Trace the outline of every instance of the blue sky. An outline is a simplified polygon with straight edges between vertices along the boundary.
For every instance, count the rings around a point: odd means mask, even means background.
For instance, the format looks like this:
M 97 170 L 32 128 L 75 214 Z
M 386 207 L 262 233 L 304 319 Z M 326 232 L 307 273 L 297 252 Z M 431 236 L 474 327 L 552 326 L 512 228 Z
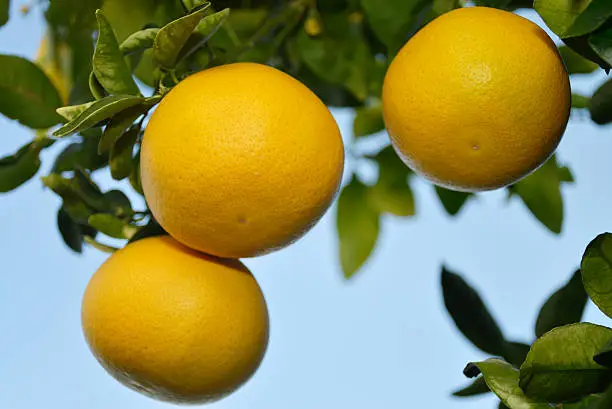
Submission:
M 612 174 L 612 128 L 593 126 L 586 115 L 574 115 L 559 150 L 559 160 L 571 167 L 578 183 L 564 187 L 566 215 L 563 234 L 555 237 L 540 226 L 517 199 L 508 202 L 504 191 L 481 194 L 454 219 L 446 216 L 431 187 L 420 179 L 414 184 L 419 215 L 412 219 L 385 218 L 378 247 L 364 269 L 350 282 L 344 281 L 340 272 L 333 210 L 303 239 L 291 247 L 262 258 L 245 260 L 261 284 L 269 304 L 272 329 L 268 353 L 257 375 L 237 393 L 211 406 L 216 409 L 275 408 L 307 409 L 349 407 L 353 409 L 423 407 L 456 409 L 494 408 L 493 397 L 465 400 L 450 398 L 451 390 L 468 382 L 461 373 L 466 362 L 485 358 L 456 332 L 443 307 L 438 275 L 442 263 L 461 273 L 482 293 L 509 339 L 530 341 L 538 308 L 551 291 L 567 279 L 578 264 L 586 244 L 599 233 L 612 230 L 612 189 L 606 176 Z M 81 257 L 70 252 L 61 241 L 54 222 L 59 200 L 36 179 L 14 192 L 0 196 L 0 323 L 3 329 L 0 338 L 0 407 L 8 409 L 102 409 L 115 408 L 148 409 L 169 407 L 124 388 L 104 372 L 88 351 L 80 329 L 80 300 L 88 279 L 107 256 L 89 248 Z M 12 21 L 0 31 L 0 52 L 33 57 L 44 28 L 38 12 L 24 18 L 17 11 L 20 2 L 13 1 Z M 0 157 L 12 152 L 31 138 L 31 132 L 0 117 Z M 601 73 L 574 80 L 575 91 L 590 92 L 605 76 Z M 350 139 L 352 112 L 334 111 L 346 139 Z M 610 323 L 590 304 L 585 318 L 591 322 Z M 108 185 L 110 177 L 101 174 L 100 181 Z M 49 171 L 47 162 L 39 176 Z

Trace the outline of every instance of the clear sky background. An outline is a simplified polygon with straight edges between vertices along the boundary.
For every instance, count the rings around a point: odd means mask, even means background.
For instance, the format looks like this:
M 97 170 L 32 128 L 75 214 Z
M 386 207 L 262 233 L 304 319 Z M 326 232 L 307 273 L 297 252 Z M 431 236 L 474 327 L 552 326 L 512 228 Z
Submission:
M 450 391 L 469 382 L 461 375 L 466 362 L 486 358 L 459 335 L 444 309 L 439 281 L 441 263 L 463 274 L 481 292 L 509 339 L 531 341 L 537 311 L 546 297 L 573 273 L 588 242 L 601 232 L 612 230 L 612 160 L 612 127 L 595 127 L 586 115 L 574 114 L 559 151 L 559 160 L 570 166 L 578 183 L 563 187 L 566 213 L 563 234 L 557 237 L 545 230 L 516 198 L 508 202 L 504 191 L 481 194 L 454 219 L 446 216 L 431 186 L 420 180 L 414 185 L 419 216 L 411 219 L 384 218 L 378 248 L 363 270 L 349 283 L 342 278 L 337 255 L 334 208 L 301 242 L 271 255 L 246 261 L 261 284 L 269 304 L 272 328 L 268 352 L 257 375 L 234 395 L 209 407 L 217 409 L 435 408 L 462 409 L 494 408 L 492 396 L 468 400 L 451 398 Z M 172 407 L 132 392 L 107 375 L 88 351 L 80 327 L 80 301 L 88 279 L 107 256 L 89 247 L 81 256 L 71 253 L 61 241 L 55 222 L 59 199 L 36 178 L 15 192 L 0 196 L 0 405 L 4 409 L 160 409 Z M 44 30 L 39 11 L 23 18 L 17 11 L 21 1 L 13 1 L 12 21 L 0 31 L 0 52 L 33 57 Z M 31 132 L 0 117 L 0 157 L 12 152 L 31 138 Z M 590 92 L 604 79 L 603 72 L 574 80 L 574 91 Z M 347 142 L 351 139 L 351 111 L 334 111 Z M 590 304 L 585 320 L 611 324 Z M 111 178 L 103 173 L 97 179 L 107 186 Z M 38 177 L 50 170 L 47 162 Z

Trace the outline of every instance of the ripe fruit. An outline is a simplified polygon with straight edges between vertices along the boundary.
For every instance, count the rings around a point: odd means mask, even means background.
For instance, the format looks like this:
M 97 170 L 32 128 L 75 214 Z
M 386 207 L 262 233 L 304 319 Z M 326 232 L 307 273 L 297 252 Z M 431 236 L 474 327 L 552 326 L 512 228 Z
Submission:
M 221 257 L 240 258 L 260 255 L 288 245 L 308 231 L 326 211 L 335 197 L 342 177 L 344 157 L 343 145 L 337 124 L 326 106 L 305 86 L 288 75 L 268 66 L 250 63 L 235 63 L 205 70 L 189 77 L 177 85 L 162 101 L 152 116 L 145 132 L 141 154 L 141 174 L 143 190 L 149 206 L 158 222 L 175 238 L 189 247 Z
M 238 260 L 219 259 L 196 252 L 166 236 L 145 239 L 128 245 L 111 256 L 92 277 L 83 298 L 82 321 L 85 337 L 94 355 L 111 375 L 128 387 L 159 400 L 178 403 L 202 403 L 217 400 L 232 392 L 249 379 L 261 363 L 267 346 L 269 329 L 266 303 L 257 282 L 244 265 Z
M 411 168 L 437 184 L 458 190 L 475 191 L 495 189 L 514 183 L 539 167 L 555 150 L 563 134 L 569 117 L 571 96 L 568 75 L 554 44 L 544 31 L 533 23 L 515 14 L 491 8 L 476 7 L 455 10 L 439 17 L 421 30 L 404 46 L 390 66 L 385 78 L 383 93 L 383 110 L 385 122 L 394 147 L 400 156 Z

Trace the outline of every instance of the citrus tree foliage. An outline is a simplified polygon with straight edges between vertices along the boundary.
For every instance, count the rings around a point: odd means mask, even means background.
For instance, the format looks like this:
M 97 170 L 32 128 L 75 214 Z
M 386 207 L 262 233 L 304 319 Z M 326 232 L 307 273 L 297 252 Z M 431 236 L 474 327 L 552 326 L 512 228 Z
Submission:
M 411 184 L 417 177 L 402 163 L 390 147 L 359 155 L 351 146 L 384 131 L 380 96 L 386 68 L 403 44 L 426 23 L 452 9 L 469 5 L 460 0 L 261 0 L 40 0 L 30 12 L 43 12 L 47 27 L 36 58 L 31 61 L 17 56 L 0 54 L 0 114 L 33 130 L 31 142 L 0 159 L 0 193 L 12 191 L 39 174 L 41 151 L 54 147 L 50 174 L 38 175 L 41 182 L 63 200 L 56 217 L 60 234 L 71 249 L 80 253 L 85 243 L 107 252 L 115 250 L 104 243 L 104 236 L 128 242 L 164 233 L 146 208 L 135 209 L 125 193 L 118 188 L 103 191 L 95 182 L 95 173 L 107 169 L 116 181 L 142 195 L 139 174 L 139 147 L 149 114 L 169 90 L 189 74 L 210 67 L 241 61 L 263 62 L 289 73 L 312 89 L 328 106 L 354 109 L 353 137 L 348 147 L 356 163 L 369 162 L 378 169 L 376 181 L 363 181 L 352 168 L 338 200 L 337 219 L 340 263 L 346 278 L 352 277 L 369 258 L 377 243 L 382 217 L 407 218 L 418 213 Z M 454 395 L 467 396 L 493 392 L 511 409 L 556 407 L 580 409 L 608 408 L 612 399 L 612 329 L 579 322 L 588 296 L 609 316 L 612 312 L 612 235 L 603 235 L 594 240 L 586 250 L 581 269 L 543 305 L 535 326 L 536 342 L 508 341 L 476 291 L 458 275 L 444 268 L 441 276 L 446 306 L 460 331 L 482 350 L 498 358 L 469 364 L 464 373 L 477 379 Z M 533 8 L 562 41 L 559 50 L 572 77 L 612 68 L 612 1 L 604 0 L 475 0 L 473 4 L 507 9 Z M 563 185 L 574 182 L 571 171 L 554 156 L 530 176 L 507 189 L 509 197 L 522 201 L 543 227 L 558 235 L 563 227 Z M 573 109 L 587 111 L 596 124 L 612 123 L 612 80 L 603 83 L 593 95 L 572 95 Z M 447 213 L 455 217 L 474 195 L 432 186 Z M 0 0 L 0 26 L 11 23 L 10 0 Z

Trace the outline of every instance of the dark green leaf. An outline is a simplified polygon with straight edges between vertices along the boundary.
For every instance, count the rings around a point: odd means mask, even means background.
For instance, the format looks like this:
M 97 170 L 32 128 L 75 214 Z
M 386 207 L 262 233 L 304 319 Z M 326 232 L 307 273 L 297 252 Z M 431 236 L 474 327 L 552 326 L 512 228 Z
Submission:
M 169 235 L 156 221 L 152 219 L 148 224 L 140 228 L 136 234 L 128 241 L 131 243 L 146 238 L 160 236 L 165 235 Z
M 118 95 L 140 95 L 140 92 L 133 78 L 130 70 L 119 48 L 119 45 L 112 28 L 100 9 L 96 13 L 99 27 L 98 38 L 93 59 L 93 69 L 96 78 L 99 82 L 109 94 Z
M 159 32 L 154 41 L 153 54 L 159 64 L 168 69 L 174 68 L 177 63 L 181 51 L 196 28 L 206 13 L 210 3 L 206 3 L 205 5 L 190 14 L 172 22 L 162 28 Z
M 416 27 L 419 15 L 428 4 L 429 2 L 421 0 L 361 0 L 361 4 L 368 22 L 371 27 L 381 42 L 387 46 L 391 54 L 395 54 L 404 44 L 414 32 Z
M 409 169 L 399 158 L 391 146 L 388 146 L 376 155 L 375 159 L 379 166 L 379 178 L 377 184 L 368 190 L 368 198 L 372 207 L 380 213 L 387 213 L 399 216 L 411 216 L 415 214 L 415 206 L 414 197 L 411 189 L 408 180 L 412 173 Z
M 101 198 L 101 194 L 97 194 L 85 186 L 76 178 L 65 178 L 58 174 L 51 174 L 42 178 L 43 183 L 57 194 L 63 199 L 62 207 L 70 216 L 74 220 L 80 224 L 86 224 L 90 215 L 102 210 L 95 207 L 104 207 L 97 204 Z
M 591 98 L 584 96 L 579 94 L 573 93 L 571 97 L 571 104 L 572 108 L 579 109 L 587 109 L 590 107 L 591 103 Z
M 340 259 L 345 278 L 351 278 L 369 257 L 376 244 L 379 232 L 379 213 L 371 207 L 368 200 L 368 188 L 354 177 L 351 182 L 342 190 L 338 202 L 337 226 L 339 242 Z
M 570 74 L 587 74 L 592 72 L 599 68 L 599 65 L 585 58 L 570 48 L 566 46 L 559 47 L 559 51 L 569 73 Z
M 608 409 L 612 408 L 612 383 L 603 394 L 599 398 L 596 405 L 595 404 L 593 409 Z
M 205 44 L 217 31 L 221 27 L 228 17 L 230 13 L 230 9 L 227 8 L 216 13 L 207 16 L 202 19 L 195 29 L 192 35 L 185 44 L 181 50 L 178 59 L 179 61 L 185 59 L 191 55 Z
M 589 323 L 577 323 L 553 329 L 545 334 L 534 343 L 525 361 L 520 370 L 520 385 L 527 396 L 545 402 L 564 402 L 579 399 L 589 394 L 603 391 L 612 380 L 612 371 L 599 365 L 593 360 L 593 356 L 602 349 L 612 336 L 612 329 Z
M 594 361 L 603 366 L 610 368 L 612 368 L 612 339 L 610 339 L 606 345 L 593 357 Z
M 116 180 L 121 180 L 128 177 L 131 173 L 133 164 L 132 158 L 135 144 L 140 132 L 140 126 L 135 126 L 125 132 L 111 148 L 109 161 L 112 178 Z
M 612 3 L 607 0 L 584 0 L 578 1 L 556 0 L 535 0 L 534 7 L 541 16 L 551 30 L 561 38 L 576 37 L 584 35 L 594 31 L 606 22 L 606 21 L 612 14 Z
M 137 118 L 144 114 L 145 110 L 144 106 L 135 106 L 124 111 L 114 116 L 109 122 L 105 129 L 99 142 L 98 151 L 101 154 L 109 151 L 123 134 L 128 129 L 129 129 Z
M 107 157 L 97 154 L 98 142 L 97 138 L 86 137 L 80 142 L 70 143 L 56 158 L 51 172 L 58 173 L 79 169 L 96 170 L 104 167 L 107 163 Z
M 107 236 L 119 239 L 129 239 L 137 232 L 137 228 L 112 215 L 104 213 L 96 213 L 98 214 L 91 215 L 88 220 L 89 225 Z
M 45 74 L 37 65 L 26 59 L 20 57 L 0 54 L 0 113 L 11 119 L 17 120 L 22 124 L 31 128 L 38 129 L 48 128 L 61 122 L 61 118 L 55 110 L 63 105 L 59 93 Z
M 113 116 L 127 109 L 146 102 L 143 97 L 133 96 L 109 96 L 97 101 L 90 106 L 69 122 L 54 132 L 53 136 L 62 137 L 88 129 Z
M 0 27 L 1 27 L 7 23 L 9 19 L 10 4 L 10 0 L 0 0 Z
M 525 360 L 528 354 L 530 349 L 530 345 L 524 343 L 518 342 L 507 342 L 504 353 L 503 358 L 516 367 L 520 367 Z
M 29 143 L 21 148 L 14 154 L 0 159 L 0 193 L 8 192 L 20 186 L 29 180 L 38 172 L 41 163 L 39 157 L 40 151 L 52 143 L 48 140 L 40 140 Z
M 436 193 L 444 208 L 448 214 L 453 216 L 457 215 L 463 206 L 466 202 L 474 194 L 466 192 L 461 192 L 447 189 L 436 185 L 435 188 Z
M 559 166 L 554 155 L 548 161 L 532 174 L 520 181 L 511 188 L 514 193 L 518 194 L 534 216 L 552 232 L 557 234 L 561 233 L 563 220 L 563 200 L 561 194 L 561 185 L 562 181 L 568 178 L 568 169 Z
M 60 207 L 57 216 L 57 224 L 63 241 L 74 251 L 78 253 L 82 252 L 83 235 L 79 224 L 75 222 L 65 210 Z
M 476 375 L 482 373 L 488 386 L 500 399 L 505 405 L 512 409 L 550 409 L 550 405 L 546 403 L 539 403 L 531 399 L 525 395 L 519 386 L 519 371 L 505 361 L 498 359 L 489 359 L 481 362 L 476 362 L 469 364 L 464 373 L 475 373 Z M 477 371 L 472 371 L 472 367 L 476 367 Z
M 89 84 L 89 90 L 94 98 L 98 100 L 102 99 L 108 95 L 108 94 L 104 88 L 100 83 L 96 77 L 94 70 L 90 72 L 88 86 Z
M 607 64 L 612 65 L 612 24 L 610 24 L 610 27 L 602 28 L 602 30 L 592 34 L 589 38 L 589 43 L 591 47 Z
M 542 307 L 537 318 L 535 333 L 538 338 L 554 328 L 575 323 L 580 322 L 588 299 L 587 294 L 583 286 L 580 270 L 577 270 L 569 281 L 562 287 L 552 294 Z
M 567 404 L 561 404 L 554 407 L 561 409 L 608 409 L 612 406 L 610 405 L 602 407 L 597 407 L 601 401 L 601 395 L 591 395 L 580 401 L 575 403 Z
M 155 38 L 160 30 L 157 28 L 150 28 L 138 31 L 132 34 L 123 41 L 119 47 L 120 51 L 123 55 L 127 55 L 133 53 L 143 51 L 147 49 L 152 48 L 154 43 Z
M 145 195 L 144 194 L 142 187 L 140 172 L 140 151 L 134 156 L 134 161 L 132 165 L 132 170 L 129 179 L 130 184 L 135 191 L 141 195 Z
M 467 339 L 471 341 L 476 347 L 489 354 L 499 356 L 503 356 L 506 350 L 506 342 L 500 329 L 486 307 L 478 293 L 458 275 L 449 271 L 443 266 L 441 277 L 441 281 L 445 307 L 451 316 L 457 327 Z
M 181 0 L 187 9 L 187 10 L 191 11 L 198 7 L 205 5 L 205 4 L 209 2 L 205 0 Z
M 122 192 L 118 190 L 112 190 L 107 192 L 103 195 L 105 202 L 105 208 L 104 212 L 113 214 L 118 217 L 131 217 L 133 214 L 133 210 L 129 198 Z
M 602 125 L 612 122 L 612 80 L 608 80 L 595 92 L 591 100 L 590 107 L 590 112 L 592 120 L 596 123 Z
M 475 380 L 469 385 L 465 387 L 454 392 L 452 395 L 456 397 L 468 397 L 485 394 L 491 392 L 485 381 L 484 377 L 480 377 Z
M 510 4 L 512 0 L 474 0 L 474 4 L 478 6 L 492 7 L 495 8 L 503 9 L 507 8 Z
M 353 128 L 354 136 L 358 138 L 380 132 L 384 130 L 385 126 L 382 115 L 382 109 L 381 105 L 374 105 L 376 106 L 362 107 L 356 110 L 356 115 L 353 124 Z
M 598 236 L 592 241 L 588 245 L 583 255 L 581 265 L 582 278 L 585 290 L 589 295 L 591 299 L 599 308 L 604 313 L 609 317 L 612 317 L 612 234 L 605 233 Z

